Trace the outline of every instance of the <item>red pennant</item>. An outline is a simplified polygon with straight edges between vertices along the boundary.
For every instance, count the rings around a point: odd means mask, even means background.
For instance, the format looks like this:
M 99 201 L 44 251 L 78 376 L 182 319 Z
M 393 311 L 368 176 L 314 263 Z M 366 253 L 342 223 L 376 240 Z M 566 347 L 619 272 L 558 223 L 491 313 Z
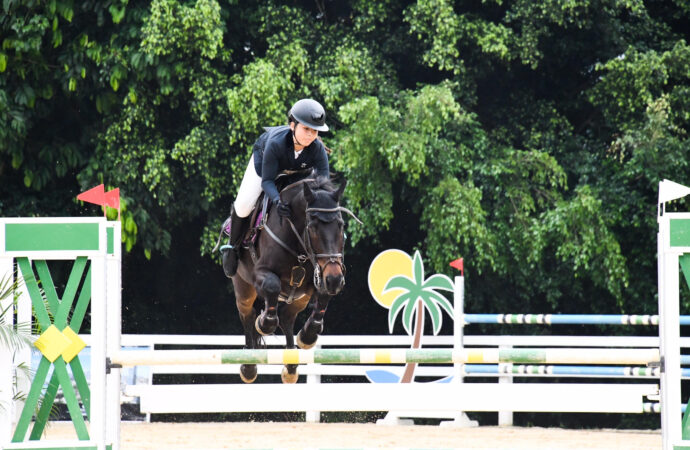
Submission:
M 101 184 L 97 186 L 82 193 L 77 196 L 77 199 L 85 202 L 97 204 L 103 206 L 105 203 L 105 197 L 104 186 L 105 185 Z
M 460 258 L 450 262 L 450 266 L 458 270 L 460 270 L 461 274 L 461 276 L 464 276 L 464 271 L 463 258 Z
M 109 191 L 105 194 L 104 203 L 105 205 L 115 209 L 120 209 L 120 198 L 119 187 Z

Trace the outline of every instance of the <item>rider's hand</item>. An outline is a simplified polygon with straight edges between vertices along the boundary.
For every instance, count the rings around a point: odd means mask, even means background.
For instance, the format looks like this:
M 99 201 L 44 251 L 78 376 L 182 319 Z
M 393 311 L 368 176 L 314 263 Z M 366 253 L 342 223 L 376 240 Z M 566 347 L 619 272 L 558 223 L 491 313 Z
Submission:
M 277 205 L 277 209 L 278 213 L 281 217 L 290 218 L 291 216 L 291 209 L 289 205 L 285 203 L 280 200 L 278 200 Z

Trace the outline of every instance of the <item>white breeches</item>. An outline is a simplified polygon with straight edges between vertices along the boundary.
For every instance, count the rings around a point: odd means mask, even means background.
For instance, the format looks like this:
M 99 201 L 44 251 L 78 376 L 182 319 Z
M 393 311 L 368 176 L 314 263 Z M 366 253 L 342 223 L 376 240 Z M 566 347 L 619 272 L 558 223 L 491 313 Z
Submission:
M 253 154 L 249 161 L 234 203 L 235 212 L 238 217 L 244 218 L 250 215 L 254 207 L 256 202 L 262 191 L 262 179 L 256 172 L 254 165 Z

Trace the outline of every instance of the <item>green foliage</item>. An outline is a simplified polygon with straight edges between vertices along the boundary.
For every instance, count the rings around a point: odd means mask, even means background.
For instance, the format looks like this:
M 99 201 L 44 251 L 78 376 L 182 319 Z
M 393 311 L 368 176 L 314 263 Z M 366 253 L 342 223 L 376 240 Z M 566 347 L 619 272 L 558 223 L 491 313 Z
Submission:
M 176 55 L 176 57 L 185 56 L 195 57 L 194 53 L 198 52 L 203 57 L 211 59 L 215 58 L 222 44 L 223 30 L 220 18 L 220 7 L 217 2 L 208 0 L 198 0 L 193 7 L 186 7 L 173 0 L 154 0 L 151 5 L 151 14 L 141 31 L 143 36 L 141 47 L 146 54 L 158 56 Z M 195 45 L 189 45 L 189 41 L 193 41 Z
M 29 348 L 33 342 L 31 336 L 30 324 L 15 324 L 11 322 L 14 307 L 16 303 L 14 296 L 17 290 L 22 286 L 23 282 L 21 279 L 16 279 L 12 273 L 8 273 L 0 277 L 0 347 L 7 349 L 14 352 L 24 348 Z
M 473 266 L 478 268 L 487 267 L 493 267 L 497 249 L 496 237 L 491 232 L 487 223 L 487 213 L 481 205 L 482 191 L 473 185 L 471 181 L 465 186 L 456 178 L 448 176 L 432 189 L 426 200 L 427 208 L 424 209 L 421 220 L 422 228 L 427 235 L 424 243 L 430 260 L 434 262 L 434 270 L 446 270 L 448 255 L 465 255 L 466 259 L 471 259 Z
M 647 106 L 656 99 L 665 94 L 675 102 L 682 102 L 677 106 L 686 106 L 685 102 L 682 98 L 688 90 L 688 75 L 690 71 L 690 47 L 682 40 L 675 43 L 671 49 L 661 52 L 654 50 L 641 51 L 631 46 L 622 54 L 604 63 L 597 64 L 597 68 L 602 74 L 602 80 L 590 91 L 590 99 L 596 106 L 601 106 L 604 117 L 614 127 L 625 129 L 641 119 Z M 688 125 L 688 111 L 674 108 L 673 114 L 678 116 L 680 122 Z
M 573 277 L 589 277 L 596 286 L 608 290 L 622 304 L 622 293 L 624 288 L 628 286 L 628 276 L 625 259 L 621 254 L 620 246 L 611 230 L 602 204 L 592 193 L 588 186 L 582 186 L 576 193 L 575 197 L 565 201 L 559 201 L 554 209 L 543 212 L 536 224 L 533 242 L 533 252 L 527 260 L 533 264 L 545 260 L 543 253 L 547 251 L 551 252 L 563 263 L 569 266 Z M 552 299 L 555 305 L 557 299 Z
M 264 127 L 285 123 L 288 108 L 297 98 L 312 97 L 324 103 L 332 131 L 323 138 L 333 152 L 330 165 L 349 182 L 345 200 L 366 225 L 348 224 L 349 241 L 362 259 L 392 242 L 402 248 L 422 250 L 436 271 L 449 271 L 448 260 L 465 256 L 470 307 L 493 311 L 521 309 L 647 312 L 655 309 L 654 253 L 656 185 L 664 177 L 686 184 L 690 117 L 690 10 L 684 2 L 653 3 L 639 0 L 497 1 L 404 0 L 331 2 L 238 2 L 157 0 L 135 5 L 122 0 L 85 2 L 17 0 L 2 3 L 0 62 L 0 209 L 2 215 L 73 215 L 84 210 L 73 200 L 78 192 L 99 183 L 121 187 L 123 195 L 123 241 L 127 250 L 155 259 L 175 246 L 175 234 L 199 240 L 199 252 L 208 254 L 245 170 L 253 143 Z

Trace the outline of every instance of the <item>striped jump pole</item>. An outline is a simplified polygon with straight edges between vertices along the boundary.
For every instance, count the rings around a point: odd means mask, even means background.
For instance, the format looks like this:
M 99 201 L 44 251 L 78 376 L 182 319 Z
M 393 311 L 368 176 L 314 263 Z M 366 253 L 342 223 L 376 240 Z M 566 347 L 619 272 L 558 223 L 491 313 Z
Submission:
M 566 324 L 589 325 L 659 325 L 659 315 L 621 315 L 609 314 L 605 315 L 595 314 L 465 314 L 464 319 L 466 324 L 536 324 L 549 325 Z M 690 324 L 690 317 L 685 316 L 681 318 L 681 324 L 685 325 Z
M 475 375 L 485 374 L 490 375 L 536 375 L 559 376 L 582 376 L 605 377 L 659 377 L 661 372 L 660 367 L 626 366 L 595 366 L 573 365 L 514 365 L 509 363 L 507 364 L 468 364 L 464 365 L 465 373 Z M 682 369 L 682 378 L 690 378 L 690 369 Z
M 620 348 L 612 349 L 590 348 L 527 348 L 507 349 L 485 348 L 455 349 L 354 349 L 321 349 L 299 350 L 268 349 L 254 350 L 186 350 L 122 351 L 113 355 L 110 362 L 112 367 L 123 367 L 145 365 L 195 364 L 306 364 L 311 363 L 334 364 L 375 364 L 432 363 L 440 364 L 461 363 L 489 364 L 506 363 L 535 364 L 634 364 L 646 365 L 659 362 L 659 353 L 658 349 L 642 348 Z
M 464 314 L 464 318 L 465 324 L 523 324 L 530 325 L 534 324 L 547 325 L 563 325 L 567 324 L 578 325 L 632 325 L 655 326 L 659 325 L 659 315 L 653 315 L 581 314 Z M 680 315 L 679 325 L 690 325 L 690 315 Z

